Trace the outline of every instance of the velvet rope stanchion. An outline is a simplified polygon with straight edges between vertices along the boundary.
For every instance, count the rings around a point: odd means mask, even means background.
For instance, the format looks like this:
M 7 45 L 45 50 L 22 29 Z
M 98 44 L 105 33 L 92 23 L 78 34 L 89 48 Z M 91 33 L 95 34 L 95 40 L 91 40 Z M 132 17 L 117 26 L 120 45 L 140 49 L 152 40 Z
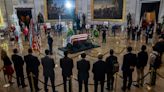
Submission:
M 117 71 L 114 76 L 115 76 L 115 80 L 114 84 L 115 82 L 114 87 L 114 92 L 118 91 L 117 90 L 117 84 L 118 78 L 124 79 L 123 78 L 122 74 L 121 76 Z M 35 75 L 32 74 L 32 71 L 29 76 L 30 76 L 30 80 L 32 84 L 32 90 L 35 92 L 36 88 L 35 90 L 34 82 L 34 78 L 36 78 Z M 151 74 L 152 70 L 150 70 L 150 71 L 143 76 L 143 77 L 136 81 L 132 81 L 134 84 L 134 82 L 138 82 L 139 80 L 143 80 L 145 78 L 150 74 Z M 66 81 L 71 81 L 71 92 L 72 92 L 72 79 L 73 79 L 78 82 L 78 79 L 73 76 L 71 78 Z M 58 87 L 64 84 L 65 83 L 62 83 L 55 85 L 55 87 Z M 45 84 L 43 81 L 37 78 L 37 79 L 40 83 Z M 157 75 L 163 79 L 164 79 L 163 75 L 162 77 L 158 72 Z M 92 86 L 95 84 L 93 83 L 88 83 L 88 85 Z M 52 85 L 48 85 L 47 83 L 47 86 L 52 87 Z M 146 86 L 150 88 L 148 89 L 151 89 L 151 86 Z M 12 77 L 16 79 L 16 77 L 12 76 Z M 25 80 L 27 78 L 26 76 Z M 106 79 L 105 82 L 107 82 Z M 100 84 L 100 83 L 99 82 L 99 84 Z M 9 84 L 9 86 L 10 86 L 10 85 Z
M 72 77 L 69 78 L 71 79 L 66 80 L 68 81 L 69 80 L 71 85 L 70 84 L 71 88 L 71 92 L 73 92 L 72 88 L 73 90 L 72 81 Z
M 115 85 L 114 92 L 116 92 L 117 88 L 117 76 L 118 72 L 116 72 L 115 75 Z

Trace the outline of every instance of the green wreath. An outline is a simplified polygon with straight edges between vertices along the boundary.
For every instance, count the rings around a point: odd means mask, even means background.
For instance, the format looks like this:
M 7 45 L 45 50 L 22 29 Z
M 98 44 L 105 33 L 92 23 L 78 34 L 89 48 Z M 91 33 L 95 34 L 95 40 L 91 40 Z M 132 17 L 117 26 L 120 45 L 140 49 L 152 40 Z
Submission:
M 94 30 L 93 33 L 94 37 L 97 37 L 95 38 L 99 37 L 99 31 L 98 30 Z
M 67 33 L 67 37 L 69 37 L 73 35 L 74 35 L 74 34 L 73 30 L 69 28 Z

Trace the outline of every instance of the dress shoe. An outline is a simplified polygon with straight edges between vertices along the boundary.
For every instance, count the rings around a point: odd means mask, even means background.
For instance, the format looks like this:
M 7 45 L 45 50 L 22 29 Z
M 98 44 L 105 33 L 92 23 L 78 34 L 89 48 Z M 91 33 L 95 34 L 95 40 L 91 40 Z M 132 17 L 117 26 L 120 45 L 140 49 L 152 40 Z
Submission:
M 22 88 L 28 87 L 27 86 L 27 85 L 23 85 Z
M 129 87 L 126 89 L 130 90 L 132 88 Z
M 139 85 L 137 84 L 133 86 L 135 86 L 135 87 L 139 88 Z
M 125 90 L 127 89 L 123 87 L 121 88 L 123 92 L 127 91 Z
M 18 88 L 22 85 L 18 84 L 18 86 L 17 84 Z
M 109 90 L 111 89 L 107 87 L 106 89 Z
M 41 90 L 41 88 L 37 88 L 36 91 L 37 92 Z
M 141 87 L 143 87 L 143 84 L 140 84 Z
M 9 80 L 9 84 L 12 85 L 15 83 L 10 81 Z

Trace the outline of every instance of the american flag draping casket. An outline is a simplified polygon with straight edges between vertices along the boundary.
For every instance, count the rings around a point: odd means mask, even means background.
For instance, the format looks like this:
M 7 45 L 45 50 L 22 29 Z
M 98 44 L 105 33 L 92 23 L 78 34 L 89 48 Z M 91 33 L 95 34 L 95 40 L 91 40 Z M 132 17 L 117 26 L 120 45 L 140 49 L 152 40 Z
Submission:
M 74 35 L 70 37 L 70 42 L 68 42 L 72 44 L 72 45 L 77 42 L 86 41 L 88 38 L 88 34 L 77 34 L 79 35 Z

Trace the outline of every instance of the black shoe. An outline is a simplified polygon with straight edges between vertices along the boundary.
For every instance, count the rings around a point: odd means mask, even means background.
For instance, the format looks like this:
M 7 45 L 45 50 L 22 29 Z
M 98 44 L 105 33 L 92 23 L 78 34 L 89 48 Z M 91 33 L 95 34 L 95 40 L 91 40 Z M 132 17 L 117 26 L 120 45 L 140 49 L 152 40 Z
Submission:
M 133 85 L 138 88 L 139 88 L 139 85 L 137 84 Z
M 143 84 L 140 84 L 141 87 L 143 87 Z
M 22 88 L 28 87 L 27 86 L 27 85 L 23 85 Z
M 110 89 L 112 92 L 113 88 L 113 87 L 111 87 Z
M 132 88 L 129 87 L 126 89 L 130 90 Z
M 12 85 L 15 83 L 10 81 L 9 80 L 9 84 Z
M 107 87 L 106 89 L 109 90 L 111 89 Z
M 125 90 L 127 89 L 123 87 L 121 88 L 123 92 L 127 91 Z
M 40 88 L 38 88 L 37 87 L 36 92 L 38 92 L 42 89 Z
M 18 88 L 22 85 L 19 85 L 21 84 L 17 85 L 18 87 Z
M 48 89 L 45 89 L 45 92 L 48 92 Z

